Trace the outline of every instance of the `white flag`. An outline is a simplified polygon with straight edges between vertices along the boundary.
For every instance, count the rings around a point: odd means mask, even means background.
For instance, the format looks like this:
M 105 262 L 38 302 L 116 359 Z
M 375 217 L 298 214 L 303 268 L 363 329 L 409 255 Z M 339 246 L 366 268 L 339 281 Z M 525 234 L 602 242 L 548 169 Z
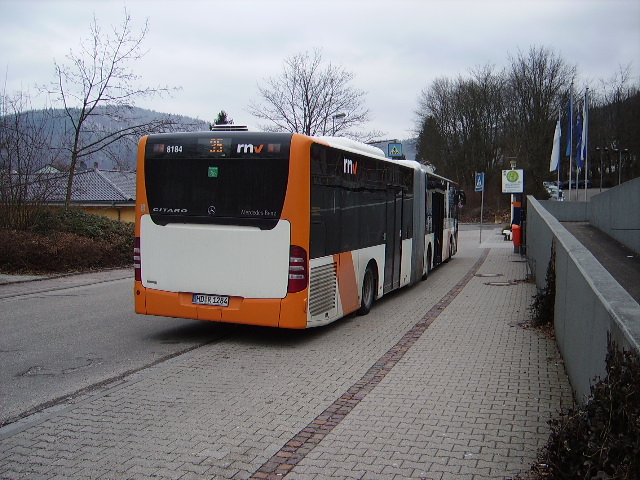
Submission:
M 554 135 L 553 146 L 550 161 L 550 171 L 554 171 L 558 169 L 559 165 L 560 158 L 560 154 L 561 146 L 560 148 L 561 128 L 560 117 L 557 122 Z

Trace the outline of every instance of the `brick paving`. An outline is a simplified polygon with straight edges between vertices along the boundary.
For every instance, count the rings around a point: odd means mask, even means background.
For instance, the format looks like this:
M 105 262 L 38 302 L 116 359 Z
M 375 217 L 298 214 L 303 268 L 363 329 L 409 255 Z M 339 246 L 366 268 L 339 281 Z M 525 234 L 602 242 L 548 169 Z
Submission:
M 554 341 L 518 324 L 529 319 L 528 307 L 536 286 L 525 281 L 526 265 L 497 232 L 482 232 L 486 242 L 478 246 L 477 232 L 461 232 L 460 250 L 451 262 L 435 270 L 426 281 L 388 296 L 377 303 L 369 316 L 351 316 L 327 327 L 299 332 L 243 327 L 231 328 L 221 342 L 203 347 L 0 429 L 0 478 L 195 478 L 228 479 L 267 478 L 308 479 L 509 479 L 526 472 L 549 434 L 548 419 L 557 411 L 571 405 L 571 392 Z

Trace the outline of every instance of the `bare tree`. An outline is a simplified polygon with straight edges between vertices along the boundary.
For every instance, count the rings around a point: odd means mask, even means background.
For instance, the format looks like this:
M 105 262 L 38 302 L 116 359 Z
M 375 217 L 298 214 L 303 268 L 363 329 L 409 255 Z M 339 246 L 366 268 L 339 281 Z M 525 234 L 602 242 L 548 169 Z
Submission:
M 52 149 L 53 129 L 49 111 L 35 110 L 31 109 L 29 94 L 20 92 L 12 95 L 3 94 L 0 109 L 0 227 L 21 230 L 29 227 L 46 202 L 50 200 L 56 186 L 55 175 L 42 166 L 56 163 L 58 150 Z
M 638 77 L 633 77 L 632 64 L 618 66 L 618 70 L 608 78 L 600 80 L 600 95 L 590 94 L 590 143 L 595 147 L 590 150 L 595 156 L 589 164 L 592 170 L 593 177 L 603 181 L 604 186 L 615 186 L 620 181 L 625 181 L 640 175 L 640 162 L 638 161 L 640 149 L 640 139 L 637 133 L 640 128 L 640 83 Z
M 321 51 L 316 49 L 311 55 L 307 52 L 299 53 L 285 59 L 282 73 L 278 76 L 265 79 L 266 87 L 257 87 L 264 103 L 252 102 L 248 110 L 250 114 L 272 123 L 265 130 L 285 131 L 310 135 L 333 135 L 342 134 L 361 139 L 370 139 L 383 136 L 381 132 L 360 133 L 348 130 L 362 125 L 370 120 L 370 111 L 363 106 L 365 92 L 351 87 L 350 83 L 355 75 L 332 63 L 324 64 Z
M 604 138 L 601 142 L 607 147 L 617 148 L 616 143 L 623 142 L 625 147 L 635 147 L 634 151 L 638 151 L 638 112 L 632 108 L 630 100 L 637 96 L 640 91 L 640 84 L 637 78 L 633 77 L 631 63 L 625 66 L 620 65 L 618 71 L 605 80 L 600 80 L 601 88 L 601 94 L 591 100 L 594 108 L 600 107 L 604 110 L 599 127 Z
M 69 130 L 68 142 L 62 146 L 69 156 L 69 169 L 65 202 L 68 207 L 72 193 L 74 174 L 79 160 L 104 150 L 121 140 L 167 129 L 175 122 L 169 117 L 138 122 L 131 116 L 136 99 L 169 93 L 173 89 L 168 87 L 147 87 L 139 85 L 139 78 L 128 65 L 142 57 L 146 52 L 142 50 L 142 43 L 148 31 L 147 21 L 139 33 L 134 32 L 130 15 L 125 9 L 123 24 L 104 33 L 95 18 L 91 24 L 89 38 L 80 42 L 79 51 L 70 50 L 65 63 L 55 62 L 56 79 L 48 91 L 62 106 Z M 108 117 L 108 122 L 93 121 L 99 117 Z
M 517 167 L 527 169 L 527 192 L 537 194 L 543 192 L 542 181 L 549 178 L 548 162 L 555 125 L 559 112 L 565 109 L 570 82 L 576 77 L 576 67 L 568 64 L 550 49 L 543 47 L 531 47 L 526 54 L 521 52 L 515 57 L 511 57 L 506 91 L 508 100 L 507 142 L 508 156 L 517 158 Z
M 419 129 L 418 141 L 419 149 L 419 159 L 434 165 L 445 175 L 452 177 L 466 186 L 472 185 L 474 172 L 485 172 L 489 178 L 496 177 L 502 155 L 500 134 L 503 130 L 505 111 L 503 92 L 506 78 L 502 72 L 495 72 L 491 65 L 471 71 L 471 77 L 458 77 L 456 81 L 445 78 L 436 79 L 430 88 L 423 90 L 419 98 L 417 114 Z
M 496 72 L 490 65 L 471 71 L 470 75 L 453 80 L 446 78 L 439 78 L 419 96 L 417 114 L 421 157 L 433 163 L 445 174 L 468 186 L 473 179 L 473 172 L 486 172 L 488 185 L 499 185 L 498 177 L 501 169 L 507 167 L 506 157 L 517 157 L 517 167 L 527 169 L 528 191 L 532 193 L 542 189 L 542 181 L 548 177 L 548 161 L 555 122 L 560 108 L 566 105 L 568 87 L 575 74 L 575 67 L 571 67 L 549 49 L 532 47 L 529 51 L 510 58 L 510 66 L 505 72 Z M 439 152 L 429 151 L 430 146 L 437 146 Z M 433 158 L 440 153 L 441 159 Z
M 532 47 L 527 51 L 509 57 L 510 64 L 505 71 L 495 72 L 489 67 L 480 68 L 456 79 L 438 78 L 419 95 L 416 113 L 416 130 L 418 134 L 418 160 L 435 165 L 439 172 L 469 186 L 473 172 L 486 171 L 488 193 L 500 206 L 500 182 L 497 177 L 502 169 L 510 167 L 507 158 L 516 160 L 517 167 L 526 169 L 526 193 L 546 196 L 541 182 L 553 179 L 547 167 L 558 112 L 566 125 L 566 111 L 571 82 L 575 84 L 577 67 L 570 65 L 548 48 Z M 590 88 L 589 141 L 591 145 L 589 166 L 592 177 L 602 167 L 603 181 L 613 185 L 620 179 L 624 180 L 640 175 L 638 128 L 640 116 L 640 87 L 629 66 L 623 66 L 608 80 L 602 82 L 602 94 Z M 580 111 L 582 100 L 574 95 L 574 110 Z M 565 135 L 562 141 L 564 149 L 567 140 Z M 574 91 L 583 91 L 584 85 Z M 569 162 L 563 162 L 566 170 Z
M 430 87 L 426 88 L 420 93 L 416 112 L 418 128 L 418 161 L 431 164 L 441 173 L 461 181 L 464 177 L 461 170 L 462 164 L 453 160 L 462 141 L 456 137 L 457 125 L 456 117 L 454 113 L 455 92 L 456 88 L 453 80 L 445 77 L 441 77 L 434 80 Z

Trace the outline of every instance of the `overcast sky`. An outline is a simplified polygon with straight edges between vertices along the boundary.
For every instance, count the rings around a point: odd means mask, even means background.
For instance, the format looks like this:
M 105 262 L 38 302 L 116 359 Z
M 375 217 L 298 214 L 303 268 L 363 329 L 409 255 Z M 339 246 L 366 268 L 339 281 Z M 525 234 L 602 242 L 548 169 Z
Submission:
M 250 100 L 259 100 L 257 85 L 282 71 L 283 59 L 296 53 L 321 48 L 325 60 L 340 65 L 355 75 L 352 86 L 367 92 L 365 100 L 373 119 L 364 129 L 384 131 L 386 139 L 413 137 L 417 97 L 436 77 L 466 75 L 470 69 L 490 63 L 498 67 L 507 66 L 509 56 L 528 51 L 531 46 L 548 47 L 579 70 L 580 79 L 597 87 L 599 79 L 607 78 L 631 62 L 634 78 L 640 76 L 640 0 L 223 0 L 198 1 L 194 0 L 78 0 L 74 1 L 34 0 L 0 0 L 0 92 L 29 91 L 54 79 L 53 59 L 63 63 L 70 49 L 77 51 L 81 39 L 89 38 L 89 27 L 94 15 L 104 28 L 122 23 L 125 5 L 137 30 L 148 18 L 150 30 L 144 44 L 149 53 L 133 67 L 146 86 L 166 85 L 183 87 L 171 97 L 137 102 L 140 107 L 212 121 L 222 109 L 238 124 L 257 125 L 261 122 L 246 112 Z

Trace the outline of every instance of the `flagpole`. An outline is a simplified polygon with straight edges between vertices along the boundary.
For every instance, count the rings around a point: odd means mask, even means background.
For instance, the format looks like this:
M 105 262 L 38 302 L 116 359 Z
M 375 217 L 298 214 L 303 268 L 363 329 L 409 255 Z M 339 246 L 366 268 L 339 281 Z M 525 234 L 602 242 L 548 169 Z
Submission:
M 584 103 L 583 110 L 583 132 L 582 137 L 584 156 L 585 179 L 584 186 L 584 201 L 587 202 L 587 191 L 588 169 L 588 88 L 586 88 L 585 93 Z
M 557 174 L 558 196 L 558 200 L 560 199 L 561 193 L 561 188 L 560 184 L 561 178 L 560 174 L 561 170 L 561 165 L 560 161 L 561 155 L 561 147 L 559 147 L 558 156 Z M 558 123 L 560 126 L 561 122 L 561 111 L 559 107 L 558 114 Z M 559 140 L 559 143 L 561 143 L 561 140 Z
M 569 189 L 569 199 L 571 202 L 572 198 L 572 177 L 573 159 L 573 155 L 571 154 L 569 158 L 569 179 L 568 183 Z
M 573 157 L 573 104 L 572 100 L 573 96 L 573 81 L 571 84 L 569 98 L 569 143 L 568 147 L 569 153 L 569 180 L 568 184 L 569 188 L 569 201 L 571 201 L 572 187 L 572 179 Z

